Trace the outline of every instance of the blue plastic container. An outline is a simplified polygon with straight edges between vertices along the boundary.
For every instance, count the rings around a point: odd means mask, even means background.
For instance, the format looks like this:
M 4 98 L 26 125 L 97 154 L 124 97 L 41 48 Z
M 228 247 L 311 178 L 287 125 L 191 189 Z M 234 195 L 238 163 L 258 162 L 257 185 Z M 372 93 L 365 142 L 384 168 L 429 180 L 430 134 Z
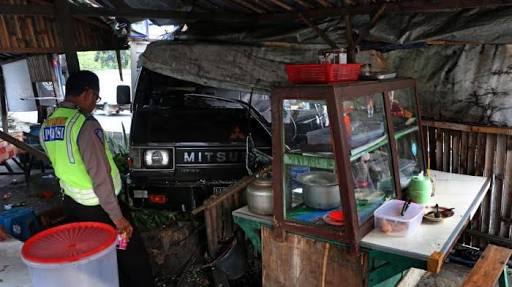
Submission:
M 30 208 L 26 208 L 20 207 L 18 208 L 13 208 L 9 210 L 0 213 L 0 224 L 4 230 L 14 237 L 18 239 L 23 241 L 27 240 L 30 236 L 34 234 L 40 230 L 40 228 L 33 210 Z
M 41 127 L 41 125 L 39 124 L 34 124 L 30 126 L 30 133 L 29 131 L 30 136 L 28 137 L 27 138 L 27 143 L 30 144 L 39 144 L 39 135 Z

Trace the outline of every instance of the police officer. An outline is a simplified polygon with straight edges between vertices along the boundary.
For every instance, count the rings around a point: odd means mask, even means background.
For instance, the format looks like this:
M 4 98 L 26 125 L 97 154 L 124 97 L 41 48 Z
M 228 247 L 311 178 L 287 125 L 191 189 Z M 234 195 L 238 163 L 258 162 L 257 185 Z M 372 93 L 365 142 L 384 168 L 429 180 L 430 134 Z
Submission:
M 103 134 L 103 130 L 98 122 L 91 114 L 99 100 L 99 78 L 91 71 L 81 71 L 70 75 L 66 83 L 66 90 L 65 99 L 46 121 L 42 125 L 40 139 L 44 149 L 51 161 L 56 175 L 60 181 L 60 185 L 64 193 L 63 210 L 69 222 L 89 221 L 96 221 L 106 223 L 115 227 L 119 234 L 125 234 L 129 240 L 127 250 L 117 250 L 120 286 L 153 286 L 153 280 L 146 252 L 139 234 L 135 231 L 127 218 L 129 214 L 117 200 L 117 196 L 121 190 L 121 178 Z

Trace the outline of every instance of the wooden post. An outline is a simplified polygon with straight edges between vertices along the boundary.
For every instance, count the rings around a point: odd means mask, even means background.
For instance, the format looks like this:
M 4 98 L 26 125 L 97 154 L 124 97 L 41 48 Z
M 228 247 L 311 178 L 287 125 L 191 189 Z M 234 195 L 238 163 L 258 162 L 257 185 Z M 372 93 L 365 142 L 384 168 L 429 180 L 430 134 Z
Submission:
M 351 17 L 350 15 L 346 15 L 344 16 L 345 24 L 345 34 L 348 45 L 347 50 L 347 62 L 350 63 L 355 63 L 356 57 L 355 53 L 355 49 L 356 49 L 354 40 L 352 34 L 352 26 Z
M 57 27 L 61 41 L 62 46 L 66 56 L 66 61 L 69 74 L 70 73 L 80 71 L 79 63 L 76 51 L 76 47 L 74 39 L 74 33 L 73 20 L 68 1 L 66 0 L 55 0 L 55 12 Z
M 460 154 L 460 144 L 461 146 L 460 137 L 460 131 L 452 131 L 452 172 L 455 173 L 459 173 L 460 168 L 459 164 Z
M 506 150 L 506 156 L 504 176 L 504 183 L 502 191 L 504 196 L 501 208 L 502 220 L 501 219 L 502 224 L 501 227 L 500 236 L 506 238 L 510 238 L 510 218 L 512 214 L 512 206 L 511 202 L 512 196 L 511 197 L 512 191 L 512 137 L 508 135 L 507 139 Z
M 116 52 L 116 56 L 118 67 L 119 74 L 120 76 L 120 80 L 123 81 L 122 64 L 121 54 L 119 49 L 118 49 L 114 52 Z
M 461 131 L 461 149 L 460 164 L 460 168 L 459 173 L 462 174 L 466 174 L 467 172 L 467 166 L 468 160 L 467 162 L 468 148 L 468 133 L 463 131 L 462 133 Z
M 493 213 L 492 215 L 494 219 L 492 223 L 493 223 L 491 230 L 493 235 L 501 235 L 501 222 L 502 214 L 501 210 L 502 206 L 502 199 L 506 193 L 503 193 L 504 174 L 506 157 L 506 152 L 507 136 L 503 135 L 497 135 L 496 157 L 496 161 L 495 165 L 496 169 L 494 173 L 495 175 L 495 179 L 492 208 Z M 506 198 L 508 201 L 508 193 Z
M 437 129 L 436 138 L 436 165 L 435 169 L 439 170 L 443 170 L 443 137 L 444 131 L 441 129 Z
M 482 165 L 482 160 L 484 168 L 482 172 L 483 176 L 487 177 L 491 177 L 493 174 L 494 156 L 496 141 L 496 135 L 491 134 L 483 135 L 479 135 L 481 140 L 480 152 L 479 150 L 480 155 L 478 159 L 479 164 Z M 493 213 L 491 209 L 491 199 L 495 193 L 491 185 L 491 191 L 487 193 L 483 201 L 481 206 L 482 212 L 482 220 L 481 231 L 485 233 L 494 234 L 494 230 L 492 230 L 491 225 Z M 484 247 L 486 245 L 481 243 L 481 247 Z M 484 140 L 485 138 L 485 145 L 483 144 Z
M 7 109 L 6 94 L 5 83 L 3 75 L 3 71 L 0 67 L 0 109 L 2 125 L 2 130 L 6 133 L 8 133 L 8 114 Z
M 448 130 L 444 130 L 443 133 L 443 150 L 442 165 L 443 169 L 442 170 L 446 172 L 451 172 L 450 167 L 451 146 L 451 132 Z

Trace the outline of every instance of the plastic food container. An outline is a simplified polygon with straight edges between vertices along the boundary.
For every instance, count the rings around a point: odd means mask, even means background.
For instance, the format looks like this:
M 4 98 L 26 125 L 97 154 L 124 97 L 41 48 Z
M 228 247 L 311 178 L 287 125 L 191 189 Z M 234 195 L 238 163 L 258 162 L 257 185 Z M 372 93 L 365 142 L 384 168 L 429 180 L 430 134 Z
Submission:
M 405 201 L 399 200 L 389 200 L 379 207 L 374 213 L 374 221 L 376 229 L 387 234 L 387 235 L 399 237 L 406 237 L 413 233 L 420 224 L 421 224 L 423 215 L 423 206 L 415 203 L 411 203 L 402 217 L 400 214 Z
M 63 225 L 46 230 L 37 234 L 26 241 L 21 250 L 22 259 L 28 267 L 34 287 L 52 287 L 61 286 L 84 287 L 88 286 L 101 287 L 114 287 L 119 286 L 116 252 L 116 231 L 109 225 L 96 222 L 81 222 Z

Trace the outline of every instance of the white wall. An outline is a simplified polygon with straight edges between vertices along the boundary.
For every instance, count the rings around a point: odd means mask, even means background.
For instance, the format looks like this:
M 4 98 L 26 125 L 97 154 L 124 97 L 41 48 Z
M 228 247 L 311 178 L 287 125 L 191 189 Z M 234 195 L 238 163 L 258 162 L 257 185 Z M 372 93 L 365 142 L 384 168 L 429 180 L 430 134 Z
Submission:
M 36 108 L 32 86 L 28 69 L 27 60 L 21 60 L 11 63 L 2 65 L 3 75 L 5 83 L 7 107 L 8 111 L 13 112 L 20 112 L 35 111 Z

